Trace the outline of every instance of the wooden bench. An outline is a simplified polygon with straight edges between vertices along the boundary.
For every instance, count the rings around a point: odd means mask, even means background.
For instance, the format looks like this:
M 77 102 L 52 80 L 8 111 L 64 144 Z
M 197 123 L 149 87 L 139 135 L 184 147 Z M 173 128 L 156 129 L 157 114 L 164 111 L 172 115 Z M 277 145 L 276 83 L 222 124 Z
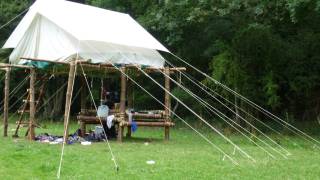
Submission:
M 161 113 L 152 114 L 148 113 L 132 113 L 132 118 L 135 122 L 137 126 L 156 127 L 170 127 L 174 126 L 174 122 L 173 124 L 170 119 L 169 122 L 165 117 L 162 111 L 158 111 Z M 100 120 L 103 121 L 105 120 L 100 118 L 96 116 L 95 110 L 87 110 L 80 113 L 77 117 L 78 122 L 79 120 L 80 126 L 80 132 L 81 136 L 84 136 L 86 132 L 86 125 L 89 124 L 101 124 Z M 121 121 L 120 114 L 118 111 L 114 110 L 110 110 L 109 114 L 111 115 L 115 115 L 115 120 L 114 122 L 118 124 L 119 127 L 125 127 L 123 126 L 130 127 L 131 127 L 132 123 L 133 122 L 129 122 L 127 113 L 125 116 L 125 121 Z M 128 132 L 129 134 L 130 137 L 131 133 L 132 132 Z

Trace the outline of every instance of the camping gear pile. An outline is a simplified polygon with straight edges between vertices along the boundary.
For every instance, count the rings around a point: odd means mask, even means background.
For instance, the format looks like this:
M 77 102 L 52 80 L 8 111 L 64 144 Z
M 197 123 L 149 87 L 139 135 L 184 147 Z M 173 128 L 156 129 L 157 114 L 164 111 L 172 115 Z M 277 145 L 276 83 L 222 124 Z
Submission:
M 80 131 L 80 129 L 77 130 L 74 134 L 70 134 L 67 141 L 68 144 L 73 144 L 78 143 L 85 144 L 88 142 L 97 142 L 104 141 L 106 138 L 104 131 L 102 126 L 96 126 L 94 131 L 90 131 L 85 137 L 81 137 L 79 133 Z M 47 133 L 43 133 L 36 136 L 35 139 L 37 142 L 53 144 L 59 144 L 63 142 L 63 136 L 52 135 Z

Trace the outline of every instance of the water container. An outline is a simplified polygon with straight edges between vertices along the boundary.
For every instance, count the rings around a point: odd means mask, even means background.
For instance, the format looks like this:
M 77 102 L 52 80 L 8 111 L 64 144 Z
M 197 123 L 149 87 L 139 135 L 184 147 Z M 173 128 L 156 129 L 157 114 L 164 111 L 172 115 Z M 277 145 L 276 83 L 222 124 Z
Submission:
M 109 110 L 108 106 L 106 105 L 100 105 L 98 108 L 97 115 L 98 117 L 105 118 L 108 116 Z

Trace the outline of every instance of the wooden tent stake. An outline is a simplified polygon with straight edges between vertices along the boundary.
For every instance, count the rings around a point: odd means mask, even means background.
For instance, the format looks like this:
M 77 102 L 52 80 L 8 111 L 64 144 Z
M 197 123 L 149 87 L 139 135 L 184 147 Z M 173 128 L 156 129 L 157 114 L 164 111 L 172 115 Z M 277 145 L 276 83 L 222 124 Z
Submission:
M 9 97 L 10 81 L 10 72 L 12 70 L 8 67 L 4 70 L 6 70 L 5 79 L 4 97 L 4 115 L 3 119 L 4 129 L 4 137 L 7 137 L 8 121 L 8 114 L 9 108 L 8 110 L 9 102 Z

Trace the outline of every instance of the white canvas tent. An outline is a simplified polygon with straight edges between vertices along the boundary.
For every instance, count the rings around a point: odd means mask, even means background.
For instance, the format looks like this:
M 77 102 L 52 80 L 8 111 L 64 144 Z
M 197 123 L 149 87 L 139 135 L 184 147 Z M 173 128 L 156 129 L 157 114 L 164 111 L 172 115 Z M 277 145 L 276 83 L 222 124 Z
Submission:
M 43 59 L 55 61 L 68 61 L 77 54 L 84 59 L 90 59 L 92 63 L 97 63 L 110 62 L 122 64 L 139 64 L 157 67 L 163 67 L 164 60 L 157 50 L 170 52 L 160 43 L 132 18 L 127 14 L 107 10 L 63 0 L 37 0 L 30 8 L 28 12 L 8 39 L 3 48 L 15 48 L 10 56 L 10 63 L 17 64 L 23 64 L 26 60 L 20 60 L 20 57 Z

